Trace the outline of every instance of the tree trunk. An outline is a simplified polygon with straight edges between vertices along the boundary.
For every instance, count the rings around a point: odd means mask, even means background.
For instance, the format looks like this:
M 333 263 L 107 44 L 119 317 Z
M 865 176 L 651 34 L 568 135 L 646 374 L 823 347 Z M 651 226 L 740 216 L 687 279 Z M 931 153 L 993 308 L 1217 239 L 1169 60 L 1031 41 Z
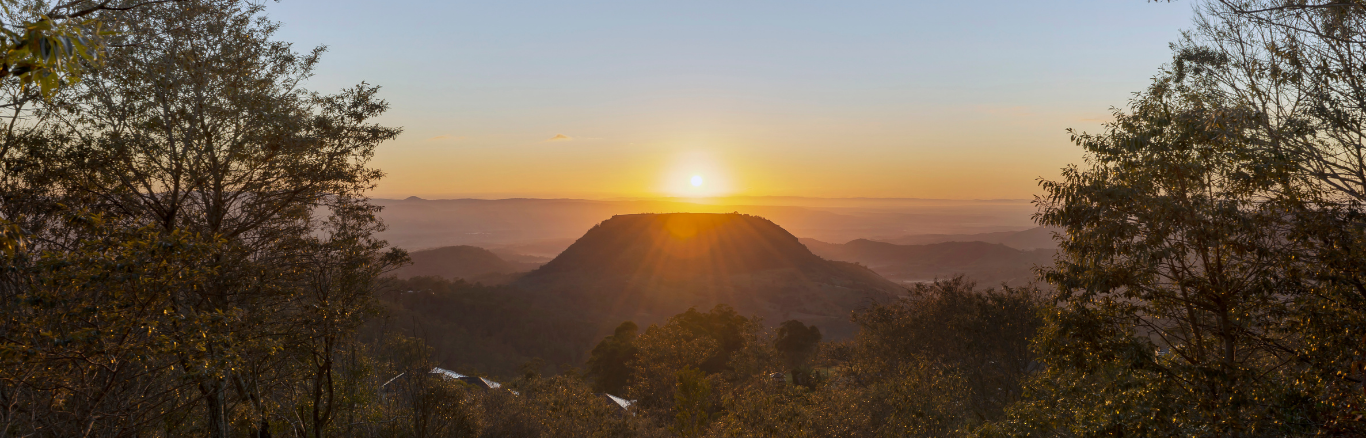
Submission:
M 226 393 L 225 382 L 220 379 L 209 384 L 207 400 L 209 435 L 212 438 L 230 438 L 230 431 L 226 410 Z

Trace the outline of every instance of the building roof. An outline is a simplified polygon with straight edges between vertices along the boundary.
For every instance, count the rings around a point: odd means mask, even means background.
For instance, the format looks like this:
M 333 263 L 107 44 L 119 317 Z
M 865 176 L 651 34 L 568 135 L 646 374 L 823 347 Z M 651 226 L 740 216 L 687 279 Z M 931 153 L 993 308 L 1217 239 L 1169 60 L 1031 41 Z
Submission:
M 439 374 L 445 379 L 460 379 L 466 377 L 468 377 L 450 370 L 448 370 L 438 367 L 434 367 L 430 373 L 433 374 Z
M 635 401 L 628 400 L 609 394 L 603 394 L 623 409 L 629 408 Z

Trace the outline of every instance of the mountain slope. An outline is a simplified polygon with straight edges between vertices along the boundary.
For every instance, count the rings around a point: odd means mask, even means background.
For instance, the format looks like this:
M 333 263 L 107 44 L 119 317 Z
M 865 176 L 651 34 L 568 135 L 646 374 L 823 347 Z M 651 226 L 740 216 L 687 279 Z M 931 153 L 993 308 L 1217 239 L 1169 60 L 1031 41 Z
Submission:
M 1050 249 L 1023 251 L 1002 244 L 982 242 L 947 242 L 923 245 L 903 245 L 859 239 L 843 244 L 833 244 L 810 239 L 802 239 L 803 243 L 815 254 L 830 259 L 862 264 L 889 279 L 902 282 L 923 281 L 950 277 L 956 274 L 964 274 L 983 284 L 1006 283 L 1020 285 L 1034 281 L 1033 266 L 1049 264 L 1055 251 Z
M 998 232 L 975 234 L 928 234 L 910 235 L 887 239 L 878 239 L 878 241 L 901 245 L 922 245 L 949 242 L 977 242 L 996 243 L 1020 250 L 1047 249 L 1055 249 L 1057 245 L 1053 238 L 1053 233 L 1062 231 L 1060 229 L 1045 227 L 1037 227 L 1021 231 Z
M 730 214 L 675 213 L 618 215 L 594 227 L 551 262 L 517 280 L 518 287 L 538 293 L 548 301 L 602 322 L 607 330 L 626 319 L 642 324 L 657 323 L 692 306 L 706 311 L 717 304 L 729 304 L 742 314 L 762 315 L 768 324 L 776 324 L 791 318 L 817 325 L 834 338 L 851 335 L 855 327 L 848 321 L 850 311 L 872 302 L 892 299 L 905 289 L 855 264 L 827 261 L 813 254 L 792 235 L 774 223 L 755 216 Z

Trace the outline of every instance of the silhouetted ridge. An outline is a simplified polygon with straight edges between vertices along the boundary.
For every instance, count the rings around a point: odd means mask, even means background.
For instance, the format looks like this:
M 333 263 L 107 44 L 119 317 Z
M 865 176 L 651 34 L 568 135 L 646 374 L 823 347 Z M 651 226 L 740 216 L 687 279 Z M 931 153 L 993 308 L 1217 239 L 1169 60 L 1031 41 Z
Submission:
M 1053 240 L 1053 234 L 1064 231 L 1058 228 L 1046 227 L 1037 227 L 1025 230 L 1018 231 L 970 234 L 930 234 L 912 235 L 878 240 L 883 242 L 901 245 L 917 245 L 934 244 L 948 242 L 976 242 L 997 243 L 1017 249 L 1023 250 L 1046 249 L 1057 249 L 1057 242 Z
M 994 258 L 1011 257 L 1022 252 L 1001 244 L 981 242 L 949 242 L 921 245 L 899 245 L 862 239 L 858 239 L 845 244 L 846 249 L 867 258 L 878 259 L 920 259 L 937 265 L 952 266 L 972 263 L 985 258 Z M 865 261 L 860 259 L 850 261 Z M 834 259 L 845 260 L 841 258 Z
M 637 273 L 647 268 L 649 275 L 730 275 L 793 267 L 811 270 L 825 270 L 828 263 L 812 253 L 790 233 L 766 219 L 740 214 L 710 214 L 677 213 L 618 215 L 597 225 L 555 259 L 533 273 L 533 277 L 571 273 L 582 275 Z
M 482 248 L 471 246 L 452 246 L 419 251 L 410 253 L 412 263 L 396 270 L 392 273 L 399 278 L 409 278 L 419 276 L 437 276 L 449 279 L 464 279 L 472 282 L 482 280 L 492 274 L 507 274 L 527 270 L 504 260 L 492 252 Z

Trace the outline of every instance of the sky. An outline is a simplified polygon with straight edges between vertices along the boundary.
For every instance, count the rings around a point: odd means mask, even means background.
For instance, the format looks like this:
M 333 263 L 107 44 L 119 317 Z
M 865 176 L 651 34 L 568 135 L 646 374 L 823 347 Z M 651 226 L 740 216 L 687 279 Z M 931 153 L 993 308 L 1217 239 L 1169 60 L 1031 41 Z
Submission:
M 371 164 L 387 173 L 371 196 L 382 198 L 574 198 L 748 196 L 885 197 L 952 199 L 1028 199 L 1039 193 L 1038 179 L 1055 179 L 1063 166 L 1083 160 L 1066 130 L 1098 131 L 1114 107 L 1123 107 L 1170 59 L 1169 45 L 1191 21 L 1193 3 L 1136 0 L 824 1 L 501 1 L 331 0 L 326 3 L 287 0 L 267 3 L 266 15 L 283 24 L 276 38 L 295 43 L 298 51 L 325 44 L 329 49 L 308 87 L 329 93 L 363 82 L 378 85 L 392 108 L 377 122 L 405 130 L 399 138 L 380 146 Z

